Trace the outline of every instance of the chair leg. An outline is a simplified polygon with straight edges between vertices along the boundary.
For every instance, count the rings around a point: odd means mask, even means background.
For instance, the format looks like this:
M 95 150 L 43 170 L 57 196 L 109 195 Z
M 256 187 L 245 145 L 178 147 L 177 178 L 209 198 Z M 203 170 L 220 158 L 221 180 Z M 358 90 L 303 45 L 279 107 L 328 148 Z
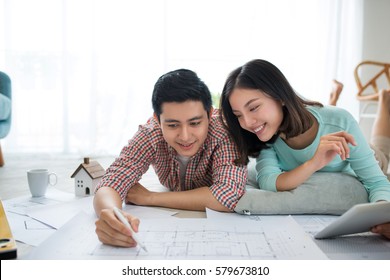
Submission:
M 0 145 L 0 166 L 1 168 L 4 164 L 4 160 L 1 148 L 1 142 Z

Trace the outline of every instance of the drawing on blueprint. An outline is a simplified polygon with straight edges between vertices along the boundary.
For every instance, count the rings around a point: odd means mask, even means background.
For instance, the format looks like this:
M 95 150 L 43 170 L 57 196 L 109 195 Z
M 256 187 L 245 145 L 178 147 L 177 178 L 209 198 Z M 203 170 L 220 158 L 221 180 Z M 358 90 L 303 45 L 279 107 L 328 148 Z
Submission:
M 148 253 L 138 247 L 132 248 L 121 248 L 102 244 L 97 238 L 94 225 L 95 217 L 84 213 L 80 213 L 71 220 L 48 239 L 31 254 L 30 258 L 49 259 L 179 259 L 269 259 L 327 259 L 323 253 L 291 217 L 283 217 L 263 218 L 259 220 L 251 220 L 235 221 L 223 219 L 219 220 L 170 218 L 152 219 L 143 219 L 138 234 L 147 248 Z
M 258 259 L 299 258 L 302 252 L 295 249 L 296 238 L 291 235 L 291 231 L 278 232 L 272 231 L 265 231 L 258 223 L 256 227 L 240 226 L 230 226 L 228 230 L 224 227 L 210 223 L 202 223 L 201 226 L 191 224 L 191 220 L 186 225 L 182 219 L 180 226 L 165 226 L 160 223 L 155 225 L 151 224 L 146 225 L 140 232 L 144 243 L 148 249 L 147 253 L 138 247 L 134 248 L 126 249 L 103 245 L 97 245 L 91 253 L 93 256 L 127 256 L 131 256 L 135 258 L 159 258 L 163 257 L 167 259 L 188 258 L 202 259 L 206 258 L 243 259 Z

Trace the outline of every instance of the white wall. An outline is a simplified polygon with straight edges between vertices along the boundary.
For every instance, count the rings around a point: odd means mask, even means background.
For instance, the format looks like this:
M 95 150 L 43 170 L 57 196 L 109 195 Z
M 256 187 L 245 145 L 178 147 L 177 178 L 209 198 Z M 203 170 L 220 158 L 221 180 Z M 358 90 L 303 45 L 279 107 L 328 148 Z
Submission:
M 374 60 L 386 62 L 390 62 L 390 0 L 364 0 L 364 18 L 363 37 L 363 41 L 362 56 L 364 60 Z

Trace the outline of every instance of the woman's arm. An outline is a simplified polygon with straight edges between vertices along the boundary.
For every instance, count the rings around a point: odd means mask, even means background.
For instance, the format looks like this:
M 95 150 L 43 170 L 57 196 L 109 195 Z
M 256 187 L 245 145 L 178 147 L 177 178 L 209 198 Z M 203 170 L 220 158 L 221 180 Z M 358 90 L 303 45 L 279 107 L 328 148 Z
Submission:
M 373 151 L 367 142 L 357 122 L 353 120 L 350 125 L 349 129 L 354 136 L 359 145 L 351 150 L 351 155 L 348 161 L 352 169 L 367 191 L 369 196 L 369 201 L 373 202 L 381 200 L 390 201 L 390 183 L 387 177 L 380 168 Z
M 262 151 L 258 160 L 256 167 L 258 173 L 257 178 L 260 188 L 276 191 L 286 191 L 294 189 L 298 186 L 303 183 L 315 172 L 321 169 L 334 159 L 336 156 L 340 156 L 341 160 L 345 160 L 349 157 L 350 151 L 349 144 L 356 145 L 354 138 L 352 135 L 341 130 L 340 132 L 332 133 L 325 135 L 321 137 L 315 153 L 312 158 L 297 166 L 288 171 L 283 172 L 279 166 L 281 166 L 280 160 L 273 149 L 269 149 Z
M 336 156 L 340 156 L 341 160 L 347 160 L 350 155 L 350 151 L 349 144 L 356 145 L 354 138 L 352 135 L 344 131 L 333 133 L 322 136 L 316 151 L 312 158 L 296 168 L 290 171 L 282 173 L 279 175 L 276 181 L 276 187 L 278 191 L 283 191 L 295 189 L 298 186 L 304 182 L 315 172 L 321 169 L 331 162 Z

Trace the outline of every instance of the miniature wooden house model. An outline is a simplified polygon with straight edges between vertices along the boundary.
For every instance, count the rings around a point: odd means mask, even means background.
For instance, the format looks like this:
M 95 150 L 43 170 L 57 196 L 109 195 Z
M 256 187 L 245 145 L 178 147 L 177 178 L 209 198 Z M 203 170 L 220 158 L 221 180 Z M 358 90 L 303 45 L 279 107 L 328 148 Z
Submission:
M 88 196 L 92 194 L 97 184 L 105 173 L 105 169 L 96 161 L 89 161 L 89 158 L 84 158 L 84 163 L 80 164 L 78 168 L 74 172 L 70 177 L 75 179 L 75 196 Z

